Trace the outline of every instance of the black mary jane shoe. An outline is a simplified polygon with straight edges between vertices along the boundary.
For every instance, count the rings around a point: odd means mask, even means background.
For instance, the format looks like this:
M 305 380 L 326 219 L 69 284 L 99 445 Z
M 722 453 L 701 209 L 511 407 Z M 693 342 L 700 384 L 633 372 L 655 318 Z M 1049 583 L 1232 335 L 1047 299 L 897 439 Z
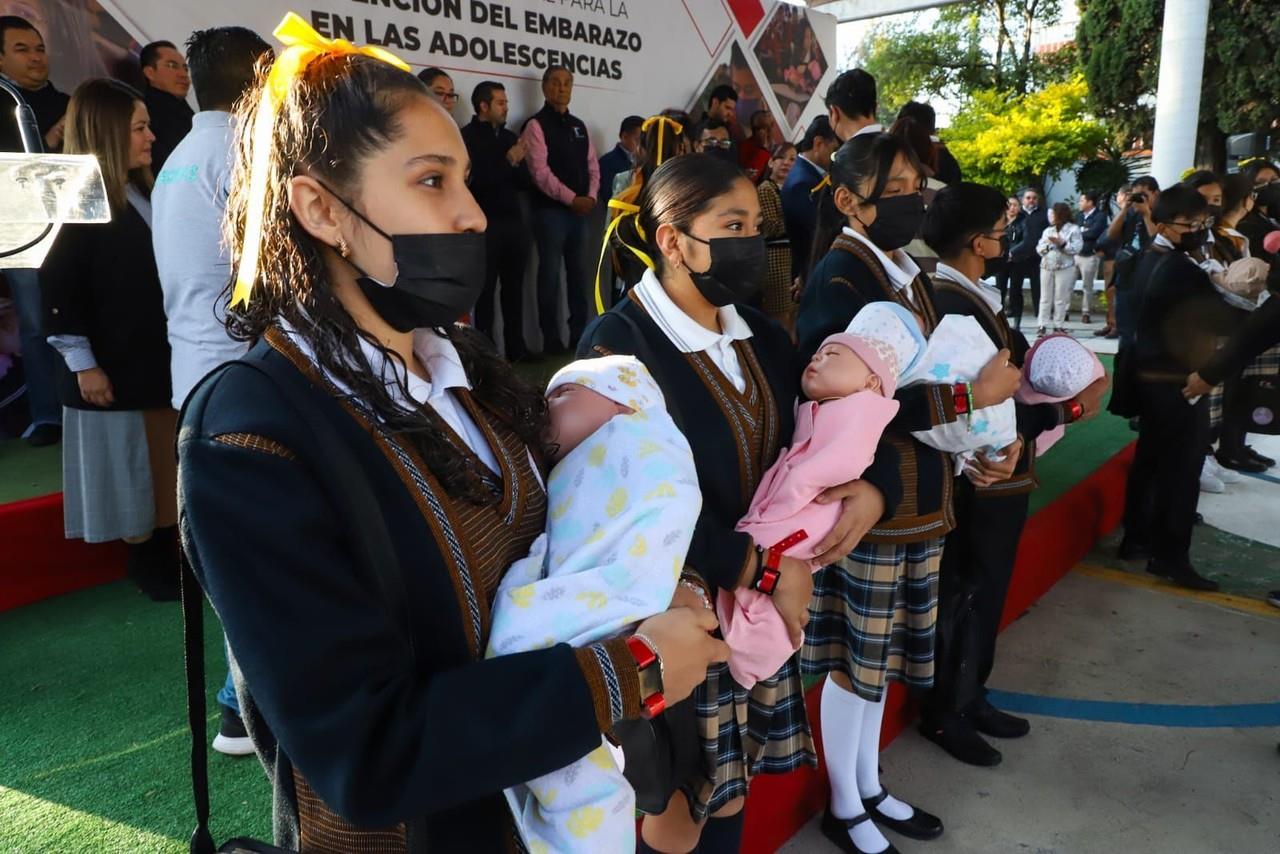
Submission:
M 846 854 L 869 854 L 858 847 L 853 841 L 848 831 L 855 826 L 864 822 L 871 820 L 871 816 L 865 812 L 852 819 L 842 819 L 835 816 L 828 807 L 821 822 L 820 829 L 824 836 Z M 900 854 L 898 849 L 889 842 L 889 846 L 876 854 Z
M 913 814 L 909 819 L 903 820 L 894 819 L 881 812 L 878 807 L 890 795 L 883 787 L 881 793 L 872 798 L 863 800 L 863 804 L 871 818 L 880 826 L 893 831 L 907 838 L 923 841 L 933 840 L 941 836 L 944 830 L 942 820 L 912 805 Z

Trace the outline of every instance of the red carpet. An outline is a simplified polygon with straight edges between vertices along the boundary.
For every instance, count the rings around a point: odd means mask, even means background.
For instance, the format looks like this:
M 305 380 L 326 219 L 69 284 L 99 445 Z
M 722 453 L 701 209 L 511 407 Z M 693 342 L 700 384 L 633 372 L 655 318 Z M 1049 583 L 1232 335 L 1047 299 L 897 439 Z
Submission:
M 1114 529 L 1122 520 L 1125 482 L 1135 448 L 1132 443 L 1079 483 L 1032 516 L 1025 527 L 1002 620 L 1002 627 L 1006 627 L 1055 584 L 1091 550 L 1097 539 Z M 829 789 L 824 768 L 779 776 L 761 775 L 753 781 L 746 809 L 743 854 L 772 854 L 825 807 Z M 881 741 L 883 748 L 914 721 L 917 713 L 901 685 L 893 683 L 888 699 Z M 821 748 L 818 715 L 821 682 L 808 691 L 806 700 L 815 741 Z
M 5 611 L 65 593 L 114 580 L 124 575 L 125 547 L 119 543 L 92 545 L 76 540 L 64 540 L 62 493 L 0 505 L 0 541 L 3 545 L 3 557 L 0 561 L 0 613 Z

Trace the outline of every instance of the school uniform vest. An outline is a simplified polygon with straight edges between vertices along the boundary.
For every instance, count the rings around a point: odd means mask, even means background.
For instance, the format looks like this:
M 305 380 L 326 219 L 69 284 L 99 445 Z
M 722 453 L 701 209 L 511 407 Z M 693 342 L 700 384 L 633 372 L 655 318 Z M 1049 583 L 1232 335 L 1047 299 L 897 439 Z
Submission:
M 547 149 L 547 164 L 557 179 L 579 196 L 587 196 L 590 190 L 590 174 L 588 165 L 589 149 L 588 130 L 582 121 L 568 112 L 559 113 L 548 103 L 530 120 L 537 121 L 542 129 Z M 541 193 L 535 193 L 534 204 L 540 207 L 564 207 L 559 201 L 548 197 Z

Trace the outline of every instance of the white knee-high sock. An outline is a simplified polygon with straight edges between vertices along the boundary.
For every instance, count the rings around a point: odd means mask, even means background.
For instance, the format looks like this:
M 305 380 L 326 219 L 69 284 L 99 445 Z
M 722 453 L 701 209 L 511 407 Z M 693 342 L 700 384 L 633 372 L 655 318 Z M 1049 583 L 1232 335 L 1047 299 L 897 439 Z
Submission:
M 856 773 L 857 760 L 864 710 L 868 704 L 855 694 L 840 687 L 828 676 L 823 686 L 820 706 L 822 741 L 831 789 L 831 808 L 836 817 L 850 819 L 863 813 Z
M 878 703 L 868 703 L 863 718 L 856 772 L 858 789 L 862 799 L 870 799 L 879 795 L 882 789 L 879 777 L 879 765 L 878 760 L 880 737 L 888 689 L 887 685 Z M 882 813 L 891 818 L 902 820 L 910 819 L 914 812 L 912 807 L 890 795 L 876 807 Z
M 832 792 L 831 809 L 835 817 L 847 819 L 856 818 L 864 813 L 857 781 L 857 771 L 864 713 L 872 706 L 854 693 L 843 689 L 828 677 L 823 687 L 821 701 L 822 742 Z M 849 830 L 849 835 L 859 850 L 867 852 L 881 852 L 887 850 L 890 844 L 872 821 L 863 821 Z

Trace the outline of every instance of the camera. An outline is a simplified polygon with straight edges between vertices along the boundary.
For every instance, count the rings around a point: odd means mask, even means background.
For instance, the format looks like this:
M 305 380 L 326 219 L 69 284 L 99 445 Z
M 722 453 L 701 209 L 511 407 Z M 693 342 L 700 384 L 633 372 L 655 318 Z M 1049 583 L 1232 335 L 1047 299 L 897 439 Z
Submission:
M 1145 193 L 1132 193 L 1129 197 L 1130 204 L 1139 204 L 1147 202 L 1147 197 Z

